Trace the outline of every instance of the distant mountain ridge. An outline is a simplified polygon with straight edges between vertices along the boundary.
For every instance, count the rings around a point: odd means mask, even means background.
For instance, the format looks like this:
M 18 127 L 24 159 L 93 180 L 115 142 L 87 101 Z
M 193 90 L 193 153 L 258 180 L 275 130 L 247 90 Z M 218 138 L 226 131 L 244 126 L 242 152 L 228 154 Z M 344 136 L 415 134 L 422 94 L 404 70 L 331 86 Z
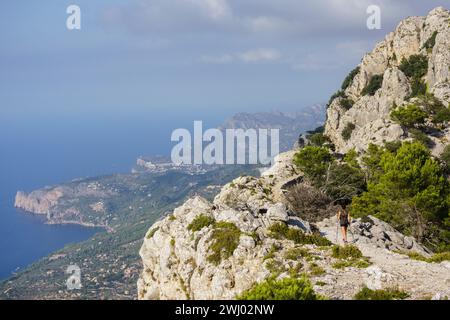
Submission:
M 290 150 L 298 140 L 300 134 L 317 127 L 324 124 L 326 112 L 326 106 L 322 104 L 314 104 L 314 105 L 307 107 L 295 112 L 282 112 L 278 111 L 268 112 L 246 113 L 237 113 L 219 127 L 220 130 L 229 129 L 280 129 L 280 152 L 284 152 Z

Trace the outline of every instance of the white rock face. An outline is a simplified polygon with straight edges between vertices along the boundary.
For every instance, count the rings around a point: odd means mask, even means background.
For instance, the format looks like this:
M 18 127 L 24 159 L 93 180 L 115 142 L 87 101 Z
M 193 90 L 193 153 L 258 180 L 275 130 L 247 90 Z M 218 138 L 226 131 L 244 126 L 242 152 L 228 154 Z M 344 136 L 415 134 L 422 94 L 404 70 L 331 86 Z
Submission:
M 430 264 L 411 260 L 403 255 L 393 253 L 394 250 L 413 251 L 429 256 L 428 251 L 414 240 L 399 233 L 388 224 L 372 217 L 365 221 L 356 220 L 352 225 L 350 240 L 358 239 L 354 243 L 373 263 L 372 269 L 347 268 L 340 270 L 331 267 L 337 260 L 331 257 L 331 250 L 311 245 L 300 245 L 288 240 L 271 238 L 268 228 L 275 223 L 285 223 L 290 227 L 306 233 L 311 233 L 311 227 L 309 223 L 289 213 L 283 204 L 274 199 L 273 195 L 282 193 L 278 188 L 299 177 L 293 172 L 290 178 L 282 173 L 292 160 L 293 152 L 280 156 L 283 160 L 270 169 L 272 174 L 259 178 L 241 177 L 223 187 L 212 203 L 199 197 L 188 200 L 170 216 L 154 224 L 146 235 L 140 253 L 143 263 L 143 270 L 138 283 L 138 299 L 233 299 L 244 291 L 268 278 L 277 268 L 280 278 L 289 276 L 289 271 L 310 272 L 314 263 L 324 270 L 324 274 L 311 277 L 313 281 L 321 281 L 326 285 L 313 287 L 317 292 L 335 299 L 350 299 L 365 285 L 388 287 L 395 285 L 412 292 L 411 298 L 421 298 L 437 294 L 450 295 L 449 270 L 444 264 Z M 209 261 L 215 226 L 209 225 L 196 232 L 188 230 L 189 224 L 200 215 L 211 217 L 216 221 L 232 223 L 241 231 L 236 248 L 230 257 L 222 259 L 217 265 Z M 320 232 L 332 242 L 336 242 L 336 218 L 329 218 L 317 224 Z M 285 257 L 294 248 L 306 250 L 316 258 L 311 261 L 305 257 L 293 260 Z M 417 274 L 425 273 L 426 278 Z M 278 176 L 284 177 L 279 181 Z
M 450 12 L 444 8 L 440 7 L 430 12 L 427 17 L 411 17 L 404 20 L 399 24 L 395 31 L 387 35 L 385 39 L 377 45 L 372 52 L 364 56 L 360 65 L 359 70 L 352 83 L 345 91 L 346 96 L 354 102 L 354 106 L 348 111 L 341 106 L 342 98 L 337 98 L 332 102 L 327 111 L 327 119 L 325 127 L 325 133 L 335 145 L 338 152 L 344 153 L 353 148 L 359 151 L 366 150 L 370 143 L 379 144 L 386 142 L 406 139 L 407 136 L 402 127 L 390 120 L 390 113 L 394 104 L 398 106 L 406 104 L 411 91 L 408 79 L 398 68 L 403 58 L 408 59 L 411 55 L 422 54 L 427 56 L 429 63 L 428 71 L 425 77 L 428 86 L 428 90 L 432 93 L 448 107 L 450 100 L 449 66 L 450 62 Z M 372 96 L 362 96 L 361 92 L 366 86 L 373 75 L 383 75 L 382 87 Z M 347 142 L 342 136 L 342 132 L 349 122 L 354 124 L 355 128 Z M 434 48 L 429 52 L 423 46 L 432 35 L 437 32 Z M 442 149 L 439 140 L 435 147 Z

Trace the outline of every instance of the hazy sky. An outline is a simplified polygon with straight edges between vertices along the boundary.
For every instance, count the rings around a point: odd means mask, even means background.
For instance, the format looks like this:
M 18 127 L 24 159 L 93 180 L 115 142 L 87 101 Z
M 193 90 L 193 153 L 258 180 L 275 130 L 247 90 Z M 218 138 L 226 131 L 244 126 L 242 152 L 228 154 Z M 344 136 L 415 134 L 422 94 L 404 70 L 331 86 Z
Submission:
M 16 0 L 0 2 L 0 111 L 47 113 L 96 112 L 122 113 L 145 109 L 154 112 L 187 112 L 191 110 L 220 111 L 290 110 L 326 100 L 339 86 L 345 76 L 375 44 L 396 26 L 401 19 L 411 15 L 423 15 L 436 6 L 450 7 L 450 1 L 418 0 L 316 0 L 312 1 L 288 0 L 76 0 L 68 1 L 58 0 Z M 69 32 L 66 27 L 66 7 L 71 4 L 79 5 L 82 13 L 82 30 Z M 381 6 L 382 29 L 373 31 L 366 28 L 366 9 L 371 3 Z

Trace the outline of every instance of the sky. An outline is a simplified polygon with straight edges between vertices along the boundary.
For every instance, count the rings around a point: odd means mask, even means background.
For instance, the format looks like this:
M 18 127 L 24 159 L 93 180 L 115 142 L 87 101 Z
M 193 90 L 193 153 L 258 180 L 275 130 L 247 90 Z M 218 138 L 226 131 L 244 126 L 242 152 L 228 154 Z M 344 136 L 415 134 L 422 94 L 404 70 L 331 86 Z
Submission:
M 324 103 L 339 87 L 343 79 L 360 61 L 364 53 L 368 52 L 403 19 L 412 15 L 425 15 L 436 6 L 450 7 L 450 1 L 418 0 L 223 0 L 50 0 L 0 1 L 0 115 L 11 113 L 19 115 L 95 113 L 121 116 L 119 115 L 136 112 L 188 114 L 192 112 L 217 113 L 246 111 L 293 110 L 316 103 Z M 81 8 L 81 30 L 67 30 L 66 25 L 66 8 L 73 3 Z M 381 30 L 370 30 L 366 27 L 367 7 L 373 4 L 381 6 Z

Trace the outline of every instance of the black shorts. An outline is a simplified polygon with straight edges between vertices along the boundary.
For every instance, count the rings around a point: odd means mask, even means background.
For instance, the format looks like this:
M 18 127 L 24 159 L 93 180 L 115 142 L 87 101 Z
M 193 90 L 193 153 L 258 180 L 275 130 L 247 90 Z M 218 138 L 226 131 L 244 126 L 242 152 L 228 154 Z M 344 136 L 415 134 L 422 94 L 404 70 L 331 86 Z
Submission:
M 341 222 L 340 225 L 342 227 L 348 227 L 349 225 L 349 223 L 347 222 Z

